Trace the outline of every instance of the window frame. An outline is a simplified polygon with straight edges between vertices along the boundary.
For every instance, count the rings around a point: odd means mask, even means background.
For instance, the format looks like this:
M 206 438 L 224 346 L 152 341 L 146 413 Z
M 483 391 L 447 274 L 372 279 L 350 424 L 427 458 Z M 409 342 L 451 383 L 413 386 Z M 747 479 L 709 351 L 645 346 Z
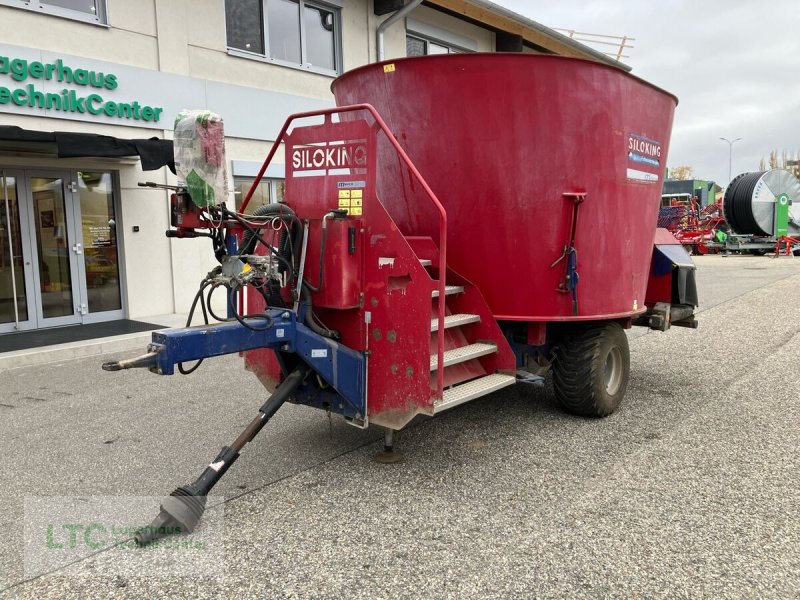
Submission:
M 259 181 L 259 184 L 267 184 L 269 192 L 270 204 L 277 204 L 281 202 L 277 198 L 278 194 L 277 187 L 280 183 L 285 186 L 285 178 L 264 175 Z M 233 184 L 234 190 L 240 184 L 249 189 L 256 180 L 256 176 L 240 175 L 233 175 Z M 244 200 L 244 195 L 240 198 L 234 197 L 234 206 L 237 213 L 240 209 L 241 204 Z
M 411 38 L 423 42 L 425 45 L 425 52 L 422 56 L 426 56 L 441 55 L 439 54 L 431 54 L 428 50 L 430 43 L 447 49 L 448 50 L 447 54 L 460 53 L 471 53 L 475 50 L 471 50 L 448 43 L 441 40 L 427 37 L 414 32 L 406 31 L 406 39 Z
M 344 72 L 343 66 L 342 37 L 342 18 L 341 13 L 344 3 L 340 0 L 297 0 L 299 7 L 299 18 L 298 31 L 300 38 L 300 49 L 301 63 L 296 63 L 276 58 L 270 56 L 268 11 L 270 1 L 276 0 L 261 0 L 263 20 L 261 24 L 265 50 L 264 54 L 249 51 L 229 46 L 226 32 L 226 48 L 229 55 L 258 61 L 308 72 L 334 77 Z M 306 5 L 330 11 L 334 14 L 334 40 L 333 57 L 336 68 L 332 70 L 312 65 L 305 62 L 307 57 L 304 9 Z M 228 18 L 225 10 L 223 17 Z
M 410 37 L 425 43 L 425 55 L 430 55 L 428 52 L 428 44 L 432 43 L 448 49 L 448 53 L 471 53 L 480 51 L 478 43 L 475 39 L 408 17 L 405 19 L 406 33 L 406 38 Z
M 102 27 L 109 28 L 109 19 L 108 4 L 107 0 L 94 0 L 98 8 L 98 12 L 94 17 L 87 13 L 75 10 L 50 5 L 45 3 L 44 0 L 0 0 L 0 6 L 4 6 L 26 10 L 38 13 L 86 23 Z

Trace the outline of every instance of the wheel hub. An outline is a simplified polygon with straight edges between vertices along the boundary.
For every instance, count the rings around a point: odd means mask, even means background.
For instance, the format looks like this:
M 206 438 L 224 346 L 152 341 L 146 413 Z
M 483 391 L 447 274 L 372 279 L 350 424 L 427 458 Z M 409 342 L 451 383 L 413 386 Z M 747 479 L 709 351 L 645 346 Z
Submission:
M 604 380 L 606 391 L 609 395 L 615 395 L 619 390 L 622 379 L 622 355 L 619 348 L 613 347 L 607 355 L 604 368 Z

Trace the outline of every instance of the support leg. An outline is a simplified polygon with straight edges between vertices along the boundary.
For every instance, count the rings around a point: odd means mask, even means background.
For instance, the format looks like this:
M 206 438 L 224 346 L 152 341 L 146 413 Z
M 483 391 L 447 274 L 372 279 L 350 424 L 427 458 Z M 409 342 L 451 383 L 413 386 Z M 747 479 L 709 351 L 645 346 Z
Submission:
M 296 368 L 279 386 L 259 410 L 258 414 L 232 444 L 223 448 L 214 460 L 193 483 L 176 489 L 162 502 L 159 514 L 150 525 L 137 532 L 134 540 L 141 546 L 171 533 L 192 532 L 202 516 L 205 509 L 207 495 L 239 456 L 243 447 L 254 438 L 303 381 L 310 370 L 305 364 Z
M 382 464 L 393 464 L 402 462 L 403 458 L 402 453 L 394 450 L 394 430 L 386 428 L 384 432 L 385 436 L 384 441 L 384 448 L 382 452 L 377 453 L 374 457 L 375 461 Z

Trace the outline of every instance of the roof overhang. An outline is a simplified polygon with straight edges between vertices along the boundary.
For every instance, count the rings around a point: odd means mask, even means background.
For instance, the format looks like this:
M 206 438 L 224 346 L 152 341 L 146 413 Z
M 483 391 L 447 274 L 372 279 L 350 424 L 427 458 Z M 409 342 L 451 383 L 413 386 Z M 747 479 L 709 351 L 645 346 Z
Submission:
M 50 156 L 61 158 L 111 158 L 118 159 L 134 157 L 140 158 L 142 170 L 156 170 L 166 166 L 174 172 L 173 141 L 156 138 L 144 139 L 126 139 L 94 134 L 66 132 L 45 132 L 29 130 L 14 126 L 0 126 L 0 152 Z
M 530 44 L 547 49 L 559 55 L 593 60 L 619 68 L 625 71 L 631 71 L 631 67 L 550 28 L 488 0 L 427 0 L 431 4 L 464 16 L 498 30 L 517 35 Z

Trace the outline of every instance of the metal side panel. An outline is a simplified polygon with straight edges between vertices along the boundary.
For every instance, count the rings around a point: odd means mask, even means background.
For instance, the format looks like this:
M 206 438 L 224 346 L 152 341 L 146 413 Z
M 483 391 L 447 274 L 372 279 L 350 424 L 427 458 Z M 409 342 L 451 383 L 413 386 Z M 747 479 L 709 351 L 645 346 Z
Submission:
M 434 407 L 434 414 L 441 412 L 506 387 L 513 385 L 517 379 L 514 375 L 491 374 L 453 387 L 449 389 L 445 390 L 442 400 L 436 403 Z

